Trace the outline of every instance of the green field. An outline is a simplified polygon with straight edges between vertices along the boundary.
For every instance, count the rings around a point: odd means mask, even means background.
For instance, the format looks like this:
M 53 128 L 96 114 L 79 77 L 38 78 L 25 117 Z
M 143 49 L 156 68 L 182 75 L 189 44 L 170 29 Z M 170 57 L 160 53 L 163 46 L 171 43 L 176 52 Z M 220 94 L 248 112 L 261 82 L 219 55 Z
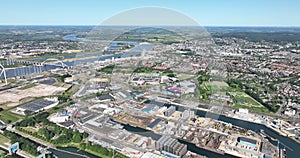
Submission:
M 252 111 L 259 112 L 263 112 L 265 113 L 270 112 L 266 107 L 262 105 L 254 99 L 248 95 L 244 92 L 237 90 L 231 87 L 228 92 L 233 100 L 235 104 L 234 108 L 241 108 L 248 109 Z
M 234 108 L 235 108 L 239 109 L 237 108 L 249 109 L 250 111 L 261 112 L 266 113 L 270 112 L 267 108 L 263 106 L 259 107 L 254 107 L 238 104 L 236 104 Z
M 261 112 L 269 112 L 269 110 L 254 99 L 248 95 L 242 90 L 238 88 L 230 87 L 229 87 L 227 83 L 223 82 L 203 82 L 203 84 L 199 86 L 206 90 L 205 92 L 201 92 L 207 95 L 215 93 L 220 94 L 224 92 L 226 92 L 227 95 L 230 95 L 231 99 L 233 99 L 234 104 L 235 104 L 234 108 L 243 108 L 248 109 L 252 111 Z
M 183 80 L 185 80 L 195 78 L 195 75 L 189 74 L 185 74 L 181 73 L 177 75 L 177 78 L 182 81 Z
M 8 146 L 4 143 L 6 143 L 10 142 L 10 140 L 1 134 L 0 135 L 0 145 L 4 146 Z
M 115 65 L 111 65 L 104 67 L 99 70 L 97 70 L 98 72 L 111 73 L 113 72 Z
M 211 93 L 223 93 L 227 90 L 228 86 L 225 82 L 221 82 L 216 81 L 212 82 L 205 82 L 203 83 L 206 89 Z
M 250 104 L 254 106 L 261 106 L 258 102 L 253 99 L 249 97 L 239 96 L 235 97 L 234 96 L 234 101 L 241 104 L 245 104 L 246 102 L 246 104 Z
M 16 114 L 14 114 L 8 111 L 1 111 L 0 114 L 0 120 L 1 120 L 6 123 L 16 122 L 17 121 L 21 118 L 23 117 Z
M 36 86 L 38 85 L 34 83 L 30 83 L 32 84 L 29 84 L 20 88 L 19 89 L 19 90 L 23 90 L 31 88 Z

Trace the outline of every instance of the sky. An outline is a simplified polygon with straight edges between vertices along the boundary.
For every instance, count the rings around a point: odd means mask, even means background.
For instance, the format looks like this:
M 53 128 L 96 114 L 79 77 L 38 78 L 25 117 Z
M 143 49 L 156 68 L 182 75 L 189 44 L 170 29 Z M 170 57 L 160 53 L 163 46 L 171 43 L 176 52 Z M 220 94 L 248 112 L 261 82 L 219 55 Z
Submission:
M 97 25 L 114 15 L 134 8 L 151 6 L 168 8 L 179 12 L 193 19 L 203 26 L 300 26 L 300 0 L 214 0 L 137 0 L 0 0 L 0 25 Z

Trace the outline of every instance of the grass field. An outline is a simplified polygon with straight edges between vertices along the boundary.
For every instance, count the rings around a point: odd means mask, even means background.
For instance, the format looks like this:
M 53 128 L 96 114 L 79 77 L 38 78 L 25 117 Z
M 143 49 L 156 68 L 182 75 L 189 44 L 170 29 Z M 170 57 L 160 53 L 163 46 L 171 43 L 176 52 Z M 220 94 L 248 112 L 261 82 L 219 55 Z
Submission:
M 258 102 L 253 99 L 249 97 L 239 96 L 235 97 L 234 98 L 235 102 L 239 103 L 244 104 L 244 103 L 253 105 L 254 106 L 261 106 Z
M 212 93 L 217 94 L 224 94 L 229 86 L 228 85 L 227 83 L 223 82 L 214 81 L 212 82 L 204 82 L 203 85 L 205 88 L 206 89 L 211 93 L 214 94 Z
M 189 74 L 181 74 L 183 73 L 180 74 L 176 77 L 180 80 L 185 80 L 190 79 L 195 77 L 195 75 Z
M 34 83 L 30 83 L 32 84 L 29 84 L 20 88 L 19 89 L 19 90 L 23 90 L 31 88 L 36 86 L 38 85 Z
M 37 132 L 37 129 L 33 127 L 27 126 L 29 127 L 23 127 L 24 130 L 25 128 L 25 130 L 33 133 Z
M 225 91 L 228 92 L 225 94 L 229 94 L 231 98 L 235 104 L 235 108 L 243 108 L 248 109 L 252 111 L 263 112 L 269 112 L 269 110 L 254 99 L 245 93 L 243 90 L 232 87 L 229 87 L 227 83 L 223 82 L 204 82 L 203 84 L 207 90 L 213 93 L 221 93 Z
M 266 113 L 270 112 L 267 108 L 263 106 L 261 107 L 254 107 L 238 104 L 236 104 L 234 108 L 235 108 L 239 109 L 237 108 L 249 109 L 251 111 L 262 112 Z
M 3 111 L 1 112 L 0 113 L 0 120 L 1 120 L 6 123 L 8 123 L 15 122 L 21 118 L 23 117 L 16 114 L 14 114 L 8 111 Z
M 262 112 L 266 113 L 270 111 L 266 108 L 266 107 L 262 105 L 254 99 L 248 95 L 244 92 L 234 88 L 230 87 L 227 92 L 229 93 L 235 104 L 234 108 L 239 108 L 250 109 L 248 110 L 258 112 Z
M 10 140 L 1 134 L 0 135 L 0 145 L 4 146 L 8 146 L 4 143 L 6 143 L 10 142 Z
M 240 91 L 237 91 L 230 89 L 231 90 L 227 92 L 231 95 L 231 97 L 237 105 L 238 104 L 246 106 L 262 107 L 264 106 L 262 105 L 254 99 L 248 95 L 244 92 Z

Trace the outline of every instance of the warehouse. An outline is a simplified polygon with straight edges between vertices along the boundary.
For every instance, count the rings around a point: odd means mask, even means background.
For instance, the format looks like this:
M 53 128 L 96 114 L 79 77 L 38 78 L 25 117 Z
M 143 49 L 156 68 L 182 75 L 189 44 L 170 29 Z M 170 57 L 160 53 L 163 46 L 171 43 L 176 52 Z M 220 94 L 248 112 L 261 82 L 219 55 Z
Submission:
M 17 112 L 22 114 L 25 115 L 25 111 L 28 111 L 30 113 L 35 113 L 40 111 L 49 109 L 56 106 L 59 102 L 57 97 L 53 97 L 55 98 L 47 98 L 36 100 L 32 102 L 26 104 L 20 107 L 17 107 Z

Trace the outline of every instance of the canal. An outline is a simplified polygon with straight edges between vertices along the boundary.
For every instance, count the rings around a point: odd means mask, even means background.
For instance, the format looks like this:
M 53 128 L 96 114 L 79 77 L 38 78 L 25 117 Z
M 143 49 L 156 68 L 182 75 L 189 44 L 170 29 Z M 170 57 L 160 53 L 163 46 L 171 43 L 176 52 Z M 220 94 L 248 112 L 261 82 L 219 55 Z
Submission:
M 290 158 L 299 158 L 300 152 L 300 144 L 289 138 L 281 135 L 269 128 L 264 125 L 246 121 L 236 119 L 232 118 L 222 115 L 215 114 L 211 113 L 207 114 L 207 112 L 203 111 L 197 110 L 196 114 L 199 116 L 203 117 L 218 118 L 218 120 L 225 122 L 230 123 L 233 125 L 237 126 L 254 131 L 258 131 L 261 129 L 263 130 L 270 135 L 275 138 L 278 139 L 280 148 L 284 148 L 285 147 L 287 151 L 287 157 Z
M 180 142 L 187 145 L 187 149 L 198 154 L 211 158 L 234 158 L 234 156 L 228 155 L 223 155 L 213 152 L 212 152 L 208 150 L 196 147 L 194 144 L 181 140 L 178 141 Z M 162 136 L 151 131 L 143 129 L 138 127 L 134 127 L 129 125 L 122 124 L 126 130 L 132 132 L 146 137 L 150 137 L 155 140 L 157 140 Z
M 298 158 L 300 154 L 300 144 L 290 139 L 290 138 L 279 135 L 279 134 L 263 125 L 251 122 L 236 119 L 232 118 L 222 115 L 215 114 L 204 111 L 197 110 L 196 114 L 201 117 L 207 117 L 215 119 L 216 118 L 221 121 L 226 122 L 239 127 L 255 131 L 262 129 L 270 135 L 278 139 L 280 143 L 278 144 L 281 148 L 285 147 L 287 150 L 287 158 Z M 36 66 L 30 67 L 25 67 L 9 69 L 6 70 L 8 78 L 11 77 L 19 76 L 36 73 L 47 70 L 57 68 L 57 66 L 49 65 L 45 67 L 40 67 Z M 149 50 L 154 47 L 150 45 L 148 46 L 141 46 L 136 47 L 133 51 L 125 53 L 120 53 L 112 55 L 104 56 L 97 58 L 89 59 L 89 61 L 103 60 L 112 58 L 124 57 L 136 54 L 137 52 L 141 52 L 141 50 Z M 186 142 L 180 140 L 181 143 L 187 144 L 189 150 L 199 154 L 204 155 L 210 158 L 217 158 L 221 157 L 228 158 L 233 156 L 227 155 L 222 155 L 203 149 L 199 148 L 194 145 L 190 143 Z M 141 128 L 133 127 L 129 125 L 125 125 L 124 128 L 127 130 L 144 136 L 151 137 L 156 140 L 161 136 L 155 133 Z M 83 156 L 78 156 L 64 152 L 53 149 L 49 149 L 56 155 L 60 158 L 70 157 L 74 158 L 78 158 Z M 89 154 L 83 151 L 81 151 L 75 148 L 59 148 L 63 150 L 84 155 L 88 157 L 95 158 L 95 156 Z M 75 35 L 71 35 L 64 39 L 67 40 L 73 40 L 77 37 Z M 72 66 L 74 65 L 74 62 L 66 62 L 67 65 Z M 177 106 L 177 110 L 182 111 L 184 108 Z M 86 60 L 80 60 L 77 62 L 86 62 Z M 73 56 L 69 58 L 76 58 Z
M 53 152 L 54 155 L 59 158 L 98 158 L 97 156 L 90 154 L 86 152 L 73 147 L 61 147 L 57 149 L 49 149 L 49 151 Z
M 264 125 L 256 123 L 246 121 L 233 118 L 222 115 L 216 114 L 209 112 L 198 110 L 196 110 L 195 114 L 201 117 L 206 117 L 219 120 L 227 123 L 231 123 L 233 125 L 250 130 L 257 132 L 258 131 L 262 129 L 263 130 L 270 135 L 275 138 L 279 140 L 276 142 L 270 141 L 275 145 L 279 145 L 280 148 L 286 148 L 287 152 L 287 157 L 290 158 L 299 158 L 300 152 L 300 144 L 289 138 L 281 135 L 269 128 Z M 155 104 L 158 106 L 167 106 L 167 107 L 171 106 L 171 104 L 166 104 L 152 100 L 147 103 Z M 184 111 L 184 108 L 180 106 L 174 105 L 176 108 L 176 110 L 180 111 Z

